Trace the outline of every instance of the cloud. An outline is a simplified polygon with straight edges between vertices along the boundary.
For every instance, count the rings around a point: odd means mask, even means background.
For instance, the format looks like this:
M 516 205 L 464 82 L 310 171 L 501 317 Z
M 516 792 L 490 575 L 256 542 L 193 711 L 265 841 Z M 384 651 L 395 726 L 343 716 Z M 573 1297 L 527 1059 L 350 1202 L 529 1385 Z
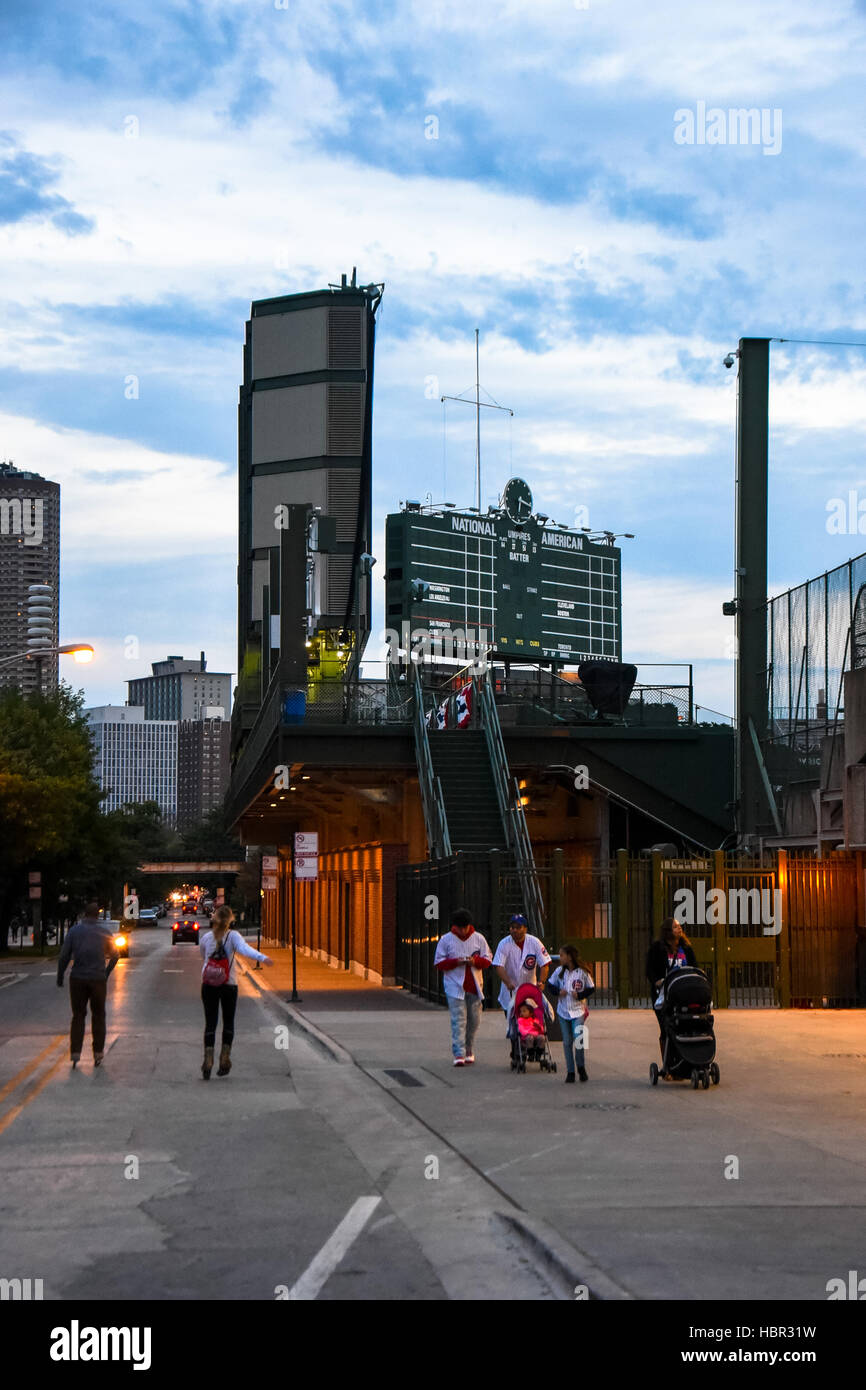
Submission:
M 237 486 L 234 473 L 212 459 L 155 451 L 133 441 L 69 429 L 58 430 L 26 418 L 0 414 L 0 431 L 8 458 L 61 484 L 63 562 L 68 570 L 97 576 L 100 569 L 123 564 L 140 576 L 149 567 L 171 579 L 185 573 L 199 557 L 221 555 L 231 567 L 236 553 L 237 519 Z M 161 562 L 170 562 L 169 569 L 161 571 Z
M 76 211 L 68 200 L 52 190 L 59 178 L 59 161 L 52 161 L 21 148 L 11 132 L 0 132 L 0 226 L 32 220 L 47 220 L 67 237 L 81 236 L 93 230 L 94 222 Z

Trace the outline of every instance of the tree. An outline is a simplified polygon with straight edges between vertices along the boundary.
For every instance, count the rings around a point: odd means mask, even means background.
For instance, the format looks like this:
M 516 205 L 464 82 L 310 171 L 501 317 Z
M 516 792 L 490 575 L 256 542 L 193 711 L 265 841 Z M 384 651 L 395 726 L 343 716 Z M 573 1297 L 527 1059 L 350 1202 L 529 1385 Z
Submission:
M 13 688 L 0 695 L 0 950 L 8 949 L 8 925 L 16 903 L 26 900 L 28 870 L 40 869 L 46 886 L 92 854 L 92 840 L 98 820 L 101 792 L 95 776 L 93 741 L 83 708 L 83 694 L 62 683 L 56 691 L 25 696 Z

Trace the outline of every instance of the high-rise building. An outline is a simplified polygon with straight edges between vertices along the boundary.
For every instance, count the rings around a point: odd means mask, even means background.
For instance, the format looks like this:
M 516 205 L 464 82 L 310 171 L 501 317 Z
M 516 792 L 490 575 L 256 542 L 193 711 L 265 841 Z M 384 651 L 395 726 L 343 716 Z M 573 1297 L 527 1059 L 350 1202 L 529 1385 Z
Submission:
M 338 679 L 345 674 L 346 661 L 358 663 L 370 627 L 371 580 L 362 560 L 371 546 L 372 401 L 375 317 L 383 288 L 379 285 L 357 286 L 354 276 L 336 287 L 253 302 L 246 332 L 243 379 L 239 402 L 239 537 L 238 688 L 233 718 L 233 754 L 257 720 L 268 684 L 278 669 L 285 684 L 306 684 L 308 663 L 320 671 L 331 665 Z
M 28 694 L 42 685 L 46 690 L 56 686 L 58 675 L 58 657 L 56 653 L 34 660 L 21 659 L 14 662 L 7 660 L 28 650 L 28 591 L 31 585 L 48 585 L 51 590 L 43 633 L 51 639 L 50 646 L 57 647 L 59 640 L 59 568 L 60 486 L 35 472 L 16 469 L 11 462 L 0 462 L 0 664 L 0 689 L 13 685 Z
M 148 720 L 142 706 L 108 706 L 90 708 L 85 711 L 93 733 L 96 747 L 95 770 L 101 787 L 107 794 L 101 805 L 104 812 L 113 811 L 128 804 L 154 801 L 158 804 L 167 823 L 174 826 L 177 814 L 177 774 L 178 724 L 176 720 Z
M 145 720 L 199 720 L 205 717 L 205 711 L 212 711 L 212 717 L 229 718 L 231 698 L 231 674 L 207 672 L 204 651 L 198 660 L 187 660 L 180 656 L 169 656 L 163 661 L 152 663 L 152 675 L 128 680 L 128 703 L 132 706 L 143 706 Z
M 182 830 L 198 823 L 222 804 L 229 781 L 230 725 L 225 719 L 205 716 L 197 720 L 182 720 L 178 726 L 177 821 L 178 828 Z

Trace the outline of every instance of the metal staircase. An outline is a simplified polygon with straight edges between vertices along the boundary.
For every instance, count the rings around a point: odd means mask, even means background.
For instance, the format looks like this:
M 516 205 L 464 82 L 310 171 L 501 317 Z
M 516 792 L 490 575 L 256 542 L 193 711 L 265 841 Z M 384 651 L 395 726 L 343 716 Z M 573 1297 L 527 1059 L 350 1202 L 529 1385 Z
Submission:
M 450 857 L 453 851 L 444 804 L 441 784 L 434 770 L 424 708 L 423 689 L 417 664 L 413 668 L 415 703 L 413 722 L 419 781 L 429 854 L 432 859 L 441 859 Z
M 470 727 L 431 731 L 427 728 L 424 692 L 420 672 L 415 666 L 415 742 L 429 853 L 434 860 L 458 853 L 473 854 L 501 853 L 512 911 L 524 911 L 532 934 L 544 935 L 544 907 L 518 785 L 510 772 L 491 685 L 479 677 L 472 678 L 473 714 Z

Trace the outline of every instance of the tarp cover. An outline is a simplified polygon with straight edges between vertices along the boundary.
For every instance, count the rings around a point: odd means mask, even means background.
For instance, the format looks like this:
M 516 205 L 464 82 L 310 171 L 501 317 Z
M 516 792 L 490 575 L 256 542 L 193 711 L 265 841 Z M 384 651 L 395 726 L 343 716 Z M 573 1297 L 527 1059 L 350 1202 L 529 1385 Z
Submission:
M 636 665 L 604 661 L 582 662 L 578 667 L 578 677 L 595 711 L 600 714 L 623 716 L 637 677 Z

